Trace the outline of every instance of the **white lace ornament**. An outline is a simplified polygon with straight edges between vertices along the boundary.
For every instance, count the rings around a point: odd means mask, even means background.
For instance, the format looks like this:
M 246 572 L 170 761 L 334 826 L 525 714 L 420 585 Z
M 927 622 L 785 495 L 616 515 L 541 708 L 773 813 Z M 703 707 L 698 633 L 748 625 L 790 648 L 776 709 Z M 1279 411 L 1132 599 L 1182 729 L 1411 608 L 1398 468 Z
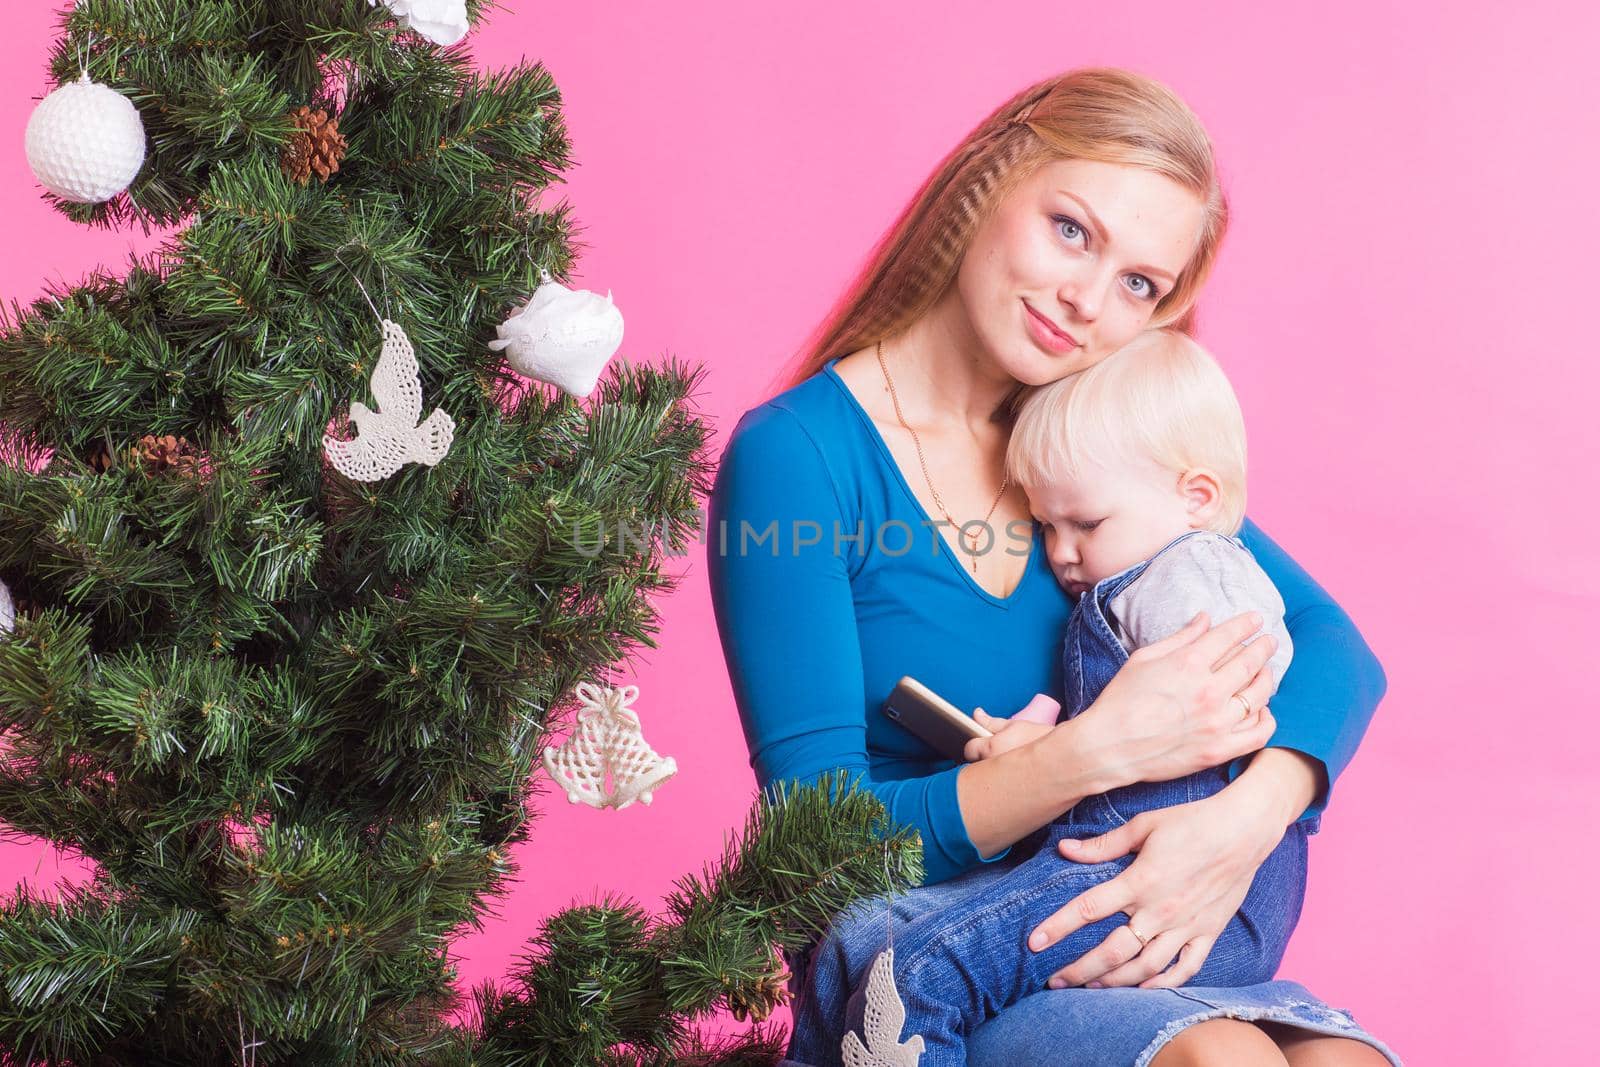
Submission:
M 845 1067 L 916 1067 L 924 1050 L 926 1040 L 920 1035 L 914 1035 L 902 1045 L 899 1040 L 906 1016 L 906 1010 L 895 986 L 893 974 L 893 949 L 892 944 L 877 956 L 872 965 L 867 985 L 862 1029 L 867 1039 L 866 1047 L 854 1031 L 846 1032 L 841 1049 Z
M 643 738 L 638 714 L 629 707 L 639 694 L 638 686 L 611 687 L 582 682 L 574 688 L 581 702 L 575 729 L 563 744 L 544 750 L 542 761 L 549 775 L 566 791 L 570 803 L 584 802 L 595 808 L 611 807 L 619 811 L 637 800 L 649 805 L 654 789 L 677 772 L 675 759 L 658 755 Z M 605 781 L 608 770 L 612 776 L 609 790 Z
M 0 632 L 9 632 L 14 628 L 15 608 L 12 596 L 8 587 L 4 582 L 0 580 Z
M 541 283 L 531 298 L 497 329 L 499 339 L 488 343 L 491 350 L 506 351 L 508 364 L 519 374 L 552 384 L 575 396 L 588 396 L 594 389 L 603 370 L 620 345 L 623 335 L 623 320 L 609 289 L 604 297 L 590 290 L 571 290 L 552 280 L 548 271 L 541 269 Z
M 79 80 L 63 85 L 46 96 L 30 115 L 25 132 L 25 152 L 32 171 L 42 185 L 61 199 L 79 203 L 105 202 L 125 190 L 141 170 L 146 157 L 146 137 L 139 111 L 127 97 L 107 86 L 92 81 L 85 71 Z
M 375 412 L 356 400 L 350 403 L 349 418 L 359 431 L 356 438 L 344 442 L 324 434 L 324 446 L 331 464 L 345 476 L 360 481 L 374 481 L 388 476 L 410 461 L 434 466 L 447 452 L 453 439 L 454 419 L 438 408 L 419 424 L 422 406 L 420 372 L 413 347 L 400 325 L 384 319 L 384 343 L 371 380 L 372 395 L 380 410 Z
M 381 6 L 385 7 L 406 27 L 440 45 L 452 45 L 464 38 L 470 29 L 465 0 L 381 0 Z M 380 0 L 369 0 L 373 6 L 380 6 Z

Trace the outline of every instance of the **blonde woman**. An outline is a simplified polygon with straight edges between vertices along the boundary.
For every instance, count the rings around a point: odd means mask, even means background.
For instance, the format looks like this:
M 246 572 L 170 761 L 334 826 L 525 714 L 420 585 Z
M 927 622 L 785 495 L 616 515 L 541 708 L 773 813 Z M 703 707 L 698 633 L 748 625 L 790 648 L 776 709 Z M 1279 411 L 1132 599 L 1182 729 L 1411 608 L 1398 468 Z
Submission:
M 1044 559 L 1043 536 L 1003 463 L 1016 404 L 1028 391 L 1098 362 L 1150 325 L 1191 329 L 1197 295 L 1213 265 L 1228 217 L 1206 133 L 1190 110 L 1160 83 L 1122 70 L 1087 68 L 1044 81 L 1002 105 L 947 157 L 888 234 L 781 392 L 744 414 L 728 439 L 712 498 L 708 559 L 713 605 L 753 766 L 762 787 L 846 769 L 923 838 L 925 882 L 916 892 L 843 912 L 828 933 L 829 948 L 881 942 L 887 906 L 902 923 L 1020 862 L 1044 839 L 1040 831 L 1082 799 L 1137 782 L 1170 780 L 1226 761 L 1230 783 L 1214 796 L 1145 813 L 1108 834 L 1059 846 L 1067 860 L 1104 863 L 1138 852 L 1121 873 L 1072 900 L 1020 940 L 1054 942 L 1117 915 L 1100 944 L 1053 975 L 1049 985 L 981 1026 L 968 1044 L 972 1067 L 1041 1062 L 1379 1065 L 1388 1059 L 1349 1032 L 1345 1019 L 1294 982 L 1185 989 L 1291 823 L 1314 833 L 1336 776 L 1350 760 L 1386 686 L 1382 670 L 1346 613 L 1248 518 L 1239 536 L 1282 594 L 1296 655 L 1271 700 L 1270 642 L 1245 642 L 1257 627 L 1246 617 L 1197 621 L 1125 664 L 1090 707 L 1033 742 L 972 763 L 943 758 L 877 711 L 898 678 L 909 673 L 957 704 L 1006 714 L 1061 688 L 1060 638 L 1074 603 Z M 812 1067 L 840 1062 L 836 1048 L 806 1048 Z M 811 952 L 789 961 L 802 974 Z

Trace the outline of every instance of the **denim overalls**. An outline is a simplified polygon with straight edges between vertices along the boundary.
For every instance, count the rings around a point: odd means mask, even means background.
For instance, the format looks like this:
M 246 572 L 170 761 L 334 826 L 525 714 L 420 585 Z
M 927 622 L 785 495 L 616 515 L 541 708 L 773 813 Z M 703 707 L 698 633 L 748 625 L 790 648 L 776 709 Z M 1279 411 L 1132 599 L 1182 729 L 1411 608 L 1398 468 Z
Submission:
M 1139 578 L 1153 561 L 1188 539 L 1207 532 L 1194 530 L 1175 538 L 1149 559 L 1105 579 L 1083 595 L 1068 621 L 1062 656 L 1064 694 L 1059 722 L 1073 717 L 1089 707 L 1129 657 L 1115 633 L 1108 612 L 1111 601 Z M 1225 766 L 1219 765 L 1170 781 L 1136 783 L 1086 798 L 1053 824 L 1048 844 L 1063 836 L 1086 837 L 1110 831 L 1143 811 L 1185 803 L 1219 792 L 1227 783 Z M 1248 551 L 1240 540 L 1231 536 L 1229 540 L 1242 550 Z M 1214 618 L 1209 621 L 1214 625 L 1227 620 Z
M 796 956 L 794 1028 L 788 1059 L 816 1067 L 842 1067 L 841 1042 L 848 1029 L 863 1035 L 864 986 L 870 965 L 887 944 L 888 910 L 893 909 L 894 982 L 907 1011 L 902 1040 L 919 1033 L 926 1041 L 920 1067 L 966 1064 L 965 1037 L 978 1024 L 1026 996 L 1045 989 L 1048 977 L 1096 946 L 1128 917 L 1121 913 L 1088 925 L 1037 953 L 1025 945 L 1031 930 L 1089 887 L 1108 881 L 1134 861 L 1135 854 L 1098 864 L 1079 864 L 1062 858 L 1055 844 L 1063 837 L 1085 838 L 1116 828 L 1140 812 L 1195 800 L 1219 792 L 1228 782 L 1220 766 L 1166 782 L 1141 782 L 1085 798 L 1059 819 L 1017 842 L 1010 855 L 934 885 L 916 888 L 887 900 L 881 896 L 858 902 L 837 914 L 827 935 L 808 956 Z M 1306 827 L 1297 821 L 1261 865 L 1240 908 L 1221 933 L 1191 986 L 1238 986 L 1266 982 L 1276 970 L 1301 911 L 1306 877 Z M 1098 583 L 1083 595 L 1067 623 L 1063 654 L 1064 680 L 1063 719 L 1075 716 L 1090 705 L 1128 657 L 1105 615 L 1110 600 L 1139 578 L 1151 561 L 1147 560 Z M 1192 535 L 1192 531 L 1167 544 L 1158 556 Z

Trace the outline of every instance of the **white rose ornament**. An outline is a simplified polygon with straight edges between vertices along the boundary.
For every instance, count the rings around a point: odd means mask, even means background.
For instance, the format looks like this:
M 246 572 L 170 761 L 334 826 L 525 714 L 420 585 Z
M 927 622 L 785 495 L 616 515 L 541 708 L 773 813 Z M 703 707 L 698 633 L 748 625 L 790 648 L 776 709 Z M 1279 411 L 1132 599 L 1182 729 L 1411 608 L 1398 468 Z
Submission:
M 488 344 L 492 350 L 505 352 L 512 369 L 525 376 L 557 386 L 575 396 L 584 397 L 593 391 L 605 367 L 620 345 L 623 334 L 623 319 L 608 290 L 604 297 L 590 290 L 571 290 L 552 280 L 548 271 L 541 270 L 542 282 L 529 301 L 497 329 L 499 339 Z
M 465 0 L 369 0 L 373 5 L 386 7 L 403 25 L 424 37 L 440 45 L 453 45 L 465 37 L 470 29 Z

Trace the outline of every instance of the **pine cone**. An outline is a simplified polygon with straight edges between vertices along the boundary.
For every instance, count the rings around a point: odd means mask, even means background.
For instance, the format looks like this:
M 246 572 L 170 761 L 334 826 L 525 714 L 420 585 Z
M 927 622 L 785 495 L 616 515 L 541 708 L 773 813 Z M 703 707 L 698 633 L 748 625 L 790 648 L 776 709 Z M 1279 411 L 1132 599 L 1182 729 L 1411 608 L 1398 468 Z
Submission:
M 298 131 L 284 147 L 281 162 L 282 168 L 291 179 L 305 185 L 314 171 L 324 183 L 338 170 L 346 149 L 346 141 L 339 132 L 337 117 L 330 117 L 325 110 L 301 106 L 291 110 L 290 115 Z
M 199 453 L 185 438 L 168 435 L 158 437 L 146 434 L 138 444 L 129 450 L 131 462 L 143 464 L 147 476 L 171 471 L 183 476 L 192 476 L 198 469 Z
M 103 440 L 97 440 L 91 445 L 87 460 L 97 473 L 103 473 L 110 469 L 113 464 L 113 454 Z
M 760 978 L 751 991 L 735 990 L 726 995 L 730 1012 L 740 1021 L 758 1021 L 766 1019 L 773 1010 L 788 999 L 788 983 L 790 976 L 782 963 L 773 959 L 776 970 Z

